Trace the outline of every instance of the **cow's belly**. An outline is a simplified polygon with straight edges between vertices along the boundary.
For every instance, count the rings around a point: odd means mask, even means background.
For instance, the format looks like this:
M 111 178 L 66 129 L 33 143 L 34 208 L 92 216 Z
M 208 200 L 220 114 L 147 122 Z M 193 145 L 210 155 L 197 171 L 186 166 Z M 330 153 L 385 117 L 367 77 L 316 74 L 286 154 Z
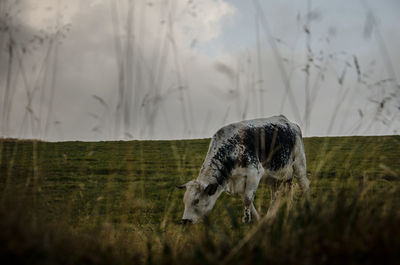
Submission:
M 233 169 L 231 175 L 226 184 L 226 190 L 228 193 L 235 194 L 244 194 L 246 187 L 246 185 L 254 186 L 254 184 L 257 183 L 255 186 L 257 186 L 260 179 L 264 171 L 261 167 L 259 168 L 251 168 L 253 167 L 246 168 L 242 168 L 238 167 Z
M 273 180 L 278 181 L 287 181 L 293 178 L 293 165 L 291 164 L 287 164 L 286 166 L 282 168 L 275 171 L 268 169 L 267 168 L 264 172 L 264 178 Z
M 232 174 L 228 181 L 227 182 L 226 191 L 231 194 L 243 194 L 245 189 L 246 178 L 244 177 L 245 175 Z

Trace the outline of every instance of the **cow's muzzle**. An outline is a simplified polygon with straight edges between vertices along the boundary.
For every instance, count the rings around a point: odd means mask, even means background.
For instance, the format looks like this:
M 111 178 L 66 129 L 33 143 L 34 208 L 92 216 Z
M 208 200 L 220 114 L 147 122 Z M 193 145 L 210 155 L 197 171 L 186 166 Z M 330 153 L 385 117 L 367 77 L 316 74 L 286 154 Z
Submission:
M 188 224 L 192 224 L 194 222 L 190 219 L 182 219 L 181 222 L 181 224 L 185 224 L 184 225 Z

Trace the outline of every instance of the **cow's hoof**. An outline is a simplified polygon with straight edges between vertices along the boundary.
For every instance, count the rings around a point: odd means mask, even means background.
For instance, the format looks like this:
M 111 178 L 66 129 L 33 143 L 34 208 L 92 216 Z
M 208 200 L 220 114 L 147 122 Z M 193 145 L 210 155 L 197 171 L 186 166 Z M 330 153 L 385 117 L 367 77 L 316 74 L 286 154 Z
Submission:
M 246 216 L 245 214 L 242 218 L 242 222 L 245 223 L 250 223 L 251 221 L 251 216 L 246 214 Z

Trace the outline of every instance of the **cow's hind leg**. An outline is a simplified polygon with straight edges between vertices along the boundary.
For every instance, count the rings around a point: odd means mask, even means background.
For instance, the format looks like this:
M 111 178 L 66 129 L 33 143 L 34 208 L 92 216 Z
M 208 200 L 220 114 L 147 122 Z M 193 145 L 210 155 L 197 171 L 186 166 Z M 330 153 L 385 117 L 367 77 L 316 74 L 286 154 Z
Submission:
M 295 146 L 293 154 L 293 172 L 294 178 L 296 178 L 299 182 L 300 187 L 302 190 L 306 198 L 309 199 L 309 183 L 310 183 L 307 177 L 306 164 L 306 158 L 304 150 L 304 146 L 301 137 L 297 137 Z
M 279 208 L 280 200 L 281 186 L 282 182 L 278 180 L 272 179 L 268 179 L 268 183 L 270 187 L 271 195 L 270 203 L 269 207 L 267 211 L 266 218 L 269 219 L 273 217 L 276 213 L 278 208 Z
M 255 197 L 255 194 L 262 176 L 264 171 L 261 165 L 257 168 L 251 168 L 248 173 L 246 177 L 245 185 L 244 189 L 243 198 L 245 208 L 244 211 L 244 215 L 242 219 L 243 223 L 250 223 L 253 216 L 258 222 L 259 218 L 259 215 L 257 211 L 254 206 L 253 202 Z
M 307 177 L 306 166 L 306 161 L 303 153 L 294 161 L 293 170 L 294 176 L 299 182 L 300 187 L 304 194 L 307 200 L 308 198 L 309 200 L 309 184 L 310 182 Z

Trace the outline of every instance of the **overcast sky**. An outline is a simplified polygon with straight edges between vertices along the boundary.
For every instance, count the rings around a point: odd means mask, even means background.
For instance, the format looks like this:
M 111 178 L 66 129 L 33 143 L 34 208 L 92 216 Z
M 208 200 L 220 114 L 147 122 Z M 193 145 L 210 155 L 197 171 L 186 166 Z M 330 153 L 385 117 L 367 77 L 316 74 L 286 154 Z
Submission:
M 400 64 L 400 29 L 400 2 L 396 0 L 369 1 L 357 0 L 316 1 L 282 0 L 267 1 L 223 0 L 149 0 L 145 1 L 109 0 L 27 0 L 17 1 L 5 0 L 0 5 L 1 24 L 0 41 L 0 102 L 1 137 L 39 138 L 52 141 L 69 140 L 146 139 L 207 138 L 225 124 L 241 120 L 283 114 L 301 126 L 305 136 L 399 134 L 400 126 L 400 95 L 398 83 Z

